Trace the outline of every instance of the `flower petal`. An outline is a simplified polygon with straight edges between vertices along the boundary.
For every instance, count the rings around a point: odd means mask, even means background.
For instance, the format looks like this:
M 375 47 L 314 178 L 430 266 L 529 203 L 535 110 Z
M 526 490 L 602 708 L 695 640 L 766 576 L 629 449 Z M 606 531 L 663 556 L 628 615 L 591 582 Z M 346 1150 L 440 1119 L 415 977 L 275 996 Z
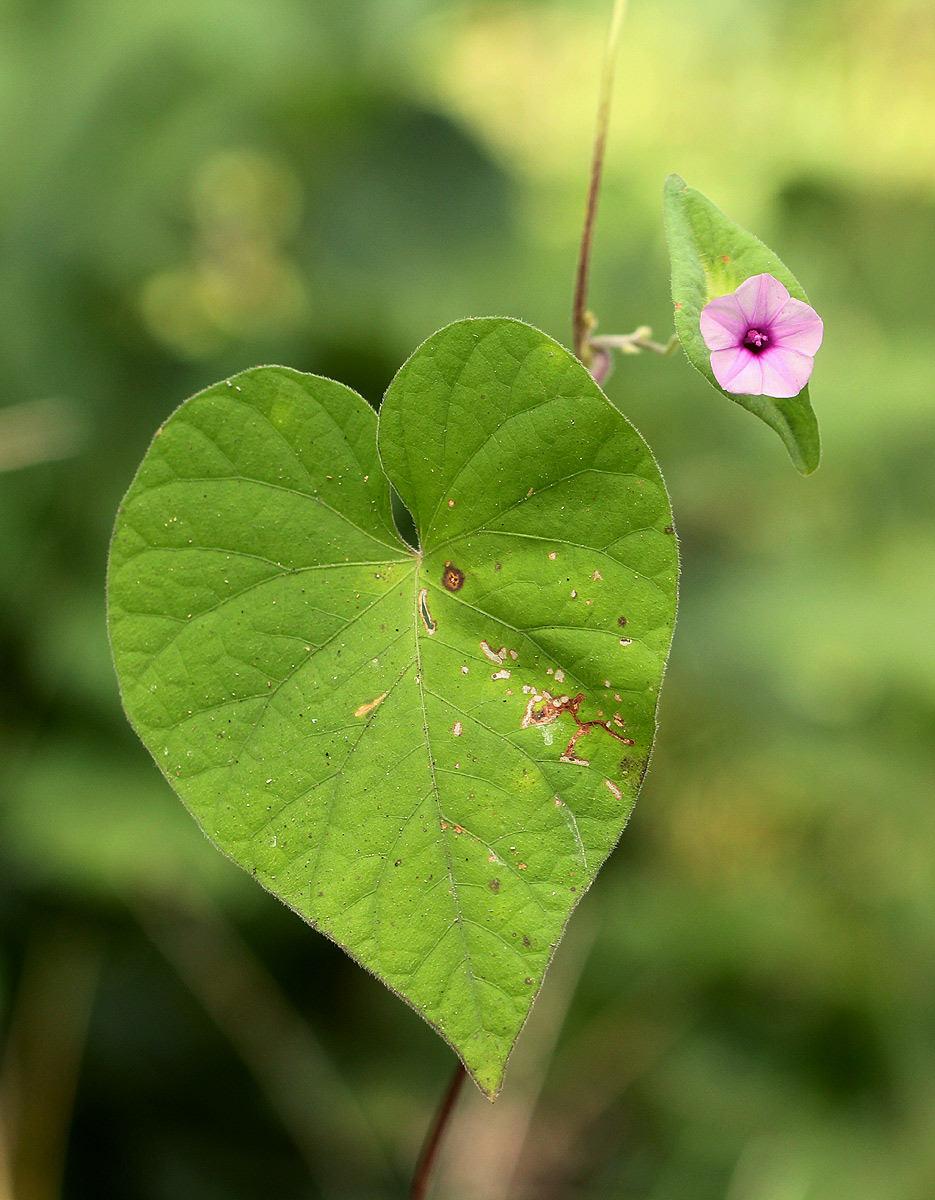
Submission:
M 749 325 L 738 304 L 736 294 L 729 294 L 717 298 L 706 304 L 700 315 L 700 331 L 708 350 L 721 350 L 740 345 Z
M 761 356 L 763 385 L 761 394 L 777 398 L 790 398 L 796 396 L 806 385 L 811 375 L 814 364 L 813 357 L 793 349 L 773 346 Z
M 779 280 L 769 274 L 761 274 L 747 279 L 736 290 L 735 295 L 741 312 L 749 325 L 762 330 L 768 328 L 779 314 L 790 298 L 789 292 Z
M 718 383 L 725 391 L 735 394 L 763 394 L 763 374 L 762 363 L 764 356 L 754 355 L 742 347 L 731 348 L 713 351 L 711 355 L 711 368 Z
M 821 345 L 823 334 L 823 323 L 815 310 L 810 305 L 790 297 L 773 322 L 770 332 L 773 344 L 782 348 L 794 349 L 804 354 L 813 356 Z

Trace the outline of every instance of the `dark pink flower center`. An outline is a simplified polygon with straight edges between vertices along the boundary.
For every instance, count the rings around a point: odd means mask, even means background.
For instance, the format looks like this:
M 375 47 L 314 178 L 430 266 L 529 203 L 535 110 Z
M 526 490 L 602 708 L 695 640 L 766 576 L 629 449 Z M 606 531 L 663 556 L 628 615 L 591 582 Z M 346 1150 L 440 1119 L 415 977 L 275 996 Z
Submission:
M 768 331 L 751 327 L 747 331 L 742 341 L 743 346 L 755 355 L 763 353 L 769 347 L 770 341 L 770 335 Z

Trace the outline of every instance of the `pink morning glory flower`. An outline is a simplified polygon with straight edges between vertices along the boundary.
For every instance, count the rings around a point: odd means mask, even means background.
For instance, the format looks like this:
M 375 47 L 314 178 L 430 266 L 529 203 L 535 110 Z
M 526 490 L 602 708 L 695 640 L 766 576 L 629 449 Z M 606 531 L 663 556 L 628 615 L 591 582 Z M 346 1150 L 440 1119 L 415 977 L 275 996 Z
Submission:
M 807 383 L 813 370 L 814 356 L 822 341 L 823 323 L 811 306 L 792 297 L 780 281 L 766 273 L 747 278 L 733 293 L 709 301 L 700 314 L 700 331 L 711 356 L 711 368 L 718 383 L 725 391 L 735 394 L 790 398 L 798 394 Z

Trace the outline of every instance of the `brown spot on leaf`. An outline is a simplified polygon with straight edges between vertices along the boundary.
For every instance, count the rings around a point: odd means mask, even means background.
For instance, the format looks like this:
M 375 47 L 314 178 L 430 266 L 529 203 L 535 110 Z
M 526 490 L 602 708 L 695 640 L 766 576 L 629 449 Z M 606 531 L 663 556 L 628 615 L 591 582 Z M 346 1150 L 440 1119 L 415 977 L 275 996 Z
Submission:
M 500 886 L 500 882 L 499 878 L 495 878 L 490 880 L 488 886 L 491 891 L 495 893 L 499 892 Z
M 663 529 L 664 534 L 669 535 L 674 535 L 674 528 L 672 525 L 668 525 Z
M 450 562 L 446 562 L 442 580 L 444 587 L 448 590 L 454 592 L 460 590 L 464 583 L 465 576 L 461 570 Z

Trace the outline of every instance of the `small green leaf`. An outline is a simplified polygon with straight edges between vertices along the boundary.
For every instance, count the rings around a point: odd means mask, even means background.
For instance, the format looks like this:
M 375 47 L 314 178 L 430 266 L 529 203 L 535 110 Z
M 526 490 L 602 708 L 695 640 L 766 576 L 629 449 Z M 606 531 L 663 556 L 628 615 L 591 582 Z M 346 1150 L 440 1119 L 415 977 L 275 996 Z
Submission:
M 820 443 L 817 421 L 810 402 L 808 386 L 791 399 L 731 394 L 719 386 L 711 370 L 710 353 L 698 328 L 701 311 L 711 299 L 734 292 L 747 278 L 764 273 L 772 274 L 797 299 L 807 302 L 807 295 L 790 271 L 766 245 L 734 222 L 701 193 L 687 185 L 677 174 L 668 177 L 664 191 L 664 215 L 672 272 L 672 289 L 677 333 L 689 359 L 711 385 L 728 398 L 759 417 L 779 434 L 799 472 L 809 475 L 820 463 Z
M 492 1096 L 566 922 L 626 824 L 652 748 L 657 698 L 676 614 L 677 550 L 666 489 L 649 449 L 567 350 L 515 320 L 491 319 L 460 322 L 431 337 L 396 375 L 378 419 L 362 399 L 335 382 L 275 367 L 253 369 L 190 399 L 160 429 L 120 510 L 110 560 L 110 629 L 126 712 L 154 758 L 211 839 L 269 889 L 412 1004 L 454 1047 L 481 1088 Z M 389 480 L 411 508 L 422 548 L 411 552 L 392 527 Z

